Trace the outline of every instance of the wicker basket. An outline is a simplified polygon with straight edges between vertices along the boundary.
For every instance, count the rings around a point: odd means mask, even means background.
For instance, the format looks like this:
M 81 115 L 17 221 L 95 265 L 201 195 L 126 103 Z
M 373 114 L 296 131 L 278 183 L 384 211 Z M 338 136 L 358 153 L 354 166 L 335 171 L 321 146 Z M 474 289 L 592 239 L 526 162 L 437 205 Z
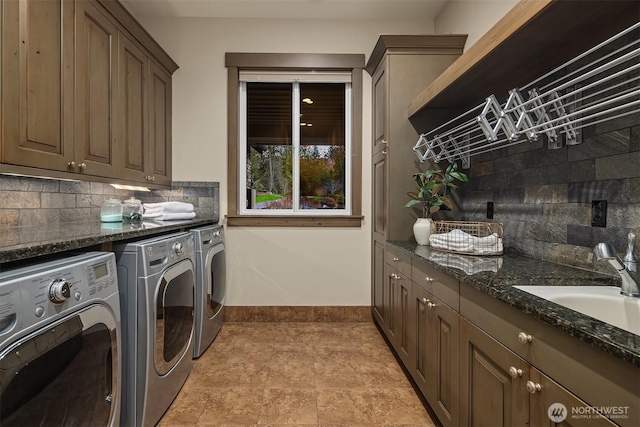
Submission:
M 433 221 L 430 240 L 430 247 L 434 249 L 463 254 L 488 256 L 489 255 L 499 255 L 503 254 L 504 243 L 503 238 L 503 227 L 501 223 L 458 221 Z

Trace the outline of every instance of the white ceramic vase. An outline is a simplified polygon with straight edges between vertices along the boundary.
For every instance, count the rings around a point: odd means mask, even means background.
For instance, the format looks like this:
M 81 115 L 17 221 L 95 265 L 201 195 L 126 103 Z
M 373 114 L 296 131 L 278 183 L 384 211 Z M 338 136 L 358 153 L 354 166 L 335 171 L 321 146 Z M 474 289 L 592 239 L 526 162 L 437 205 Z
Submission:
M 416 241 L 419 245 L 429 245 L 429 238 L 431 233 L 432 219 L 430 218 L 417 218 L 417 219 L 413 227 L 414 236 Z

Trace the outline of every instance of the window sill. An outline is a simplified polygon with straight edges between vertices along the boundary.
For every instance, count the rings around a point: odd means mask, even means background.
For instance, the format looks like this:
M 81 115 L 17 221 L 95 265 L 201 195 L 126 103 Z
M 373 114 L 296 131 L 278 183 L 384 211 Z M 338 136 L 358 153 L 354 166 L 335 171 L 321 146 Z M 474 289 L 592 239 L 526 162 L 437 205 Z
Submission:
M 274 227 L 361 227 L 364 216 L 268 216 L 246 215 L 226 215 L 226 226 Z

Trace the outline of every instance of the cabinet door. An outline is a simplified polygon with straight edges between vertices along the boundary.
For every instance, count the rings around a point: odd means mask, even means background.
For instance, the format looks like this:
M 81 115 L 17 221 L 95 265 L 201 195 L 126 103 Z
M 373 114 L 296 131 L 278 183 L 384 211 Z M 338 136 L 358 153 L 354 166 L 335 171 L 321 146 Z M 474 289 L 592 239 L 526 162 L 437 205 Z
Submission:
M 460 360 L 460 370 L 461 420 L 460 425 L 477 427 L 520 426 L 528 426 L 529 402 L 529 394 L 526 388 L 526 383 L 529 373 L 529 365 L 522 359 L 469 322 L 461 317 Z M 510 377 L 510 367 L 517 373 L 515 378 Z
M 398 326 L 397 312 L 394 308 L 397 304 L 397 290 L 396 292 L 398 274 L 396 269 L 389 264 L 386 264 L 386 272 L 385 277 L 386 281 L 385 292 L 388 296 L 385 306 L 385 313 L 387 313 L 387 336 L 394 346 L 397 340 Z
M 2 110 L 3 114 L 2 163 L 62 171 L 67 171 L 74 158 L 73 104 L 74 82 L 73 56 L 74 14 L 74 0 L 26 1 L 2 1 L 2 59 L 3 77 Z
M 530 378 L 531 382 L 540 386 L 540 390 L 530 395 L 530 426 L 561 426 L 565 427 L 580 426 L 590 427 L 594 426 L 615 426 L 616 424 L 605 418 L 591 411 L 591 405 L 589 405 L 536 369 L 531 366 Z M 624 416 L 626 414 L 620 413 L 618 415 Z
M 117 66 L 117 30 L 114 24 L 90 1 L 78 1 L 76 19 L 76 160 L 78 172 L 89 175 L 117 177 L 115 154 L 121 157 L 122 153 L 115 153 Z
M 170 185 L 171 181 L 171 164 L 172 160 L 171 147 L 172 130 L 171 126 L 172 114 L 171 108 L 172 102 L 172 85 L 170 75 L 164 71 L 152 61 L 150 64 L 150 106 L 149 110 L 150 158 L 150 166 L 149 173 L 151 181 L 156 184 Z
M 413 336 L 411 332 L 411 282 L 409 278 L 402 274 L 398 274 L 396 278 L 395 295 L 393 310 L 395 314 L 394 316 L 397 326 L 397 330 L 395 346 L 397 352 L 400 358 L 406 366 L 411 366 L 410 360 L 413 355 Z
M 429 389 L 433 383 L 432 373 L 435 370 L 430 366 L 432 353 L 431 349 L 434 344 L 432 340 L 433 334 L 433 323 L 429 319 L 429 312 L 427 306 L 430 296 L 430 294 L 417 285 L 412 283 L 411 296 L 411 334 L 414 338 L 415 345 L 414 350 L 415 355 L 411 362 L 409 369 L 411 375 L 425 397 L 431 394 Z
M 373 133 L 373 146 L 372 153 L 374 156 L 379 153 L 385 151 L 388 144 L 387 140 L 388 134 L 388 112 L 387 108 L 388 104 L 388 80 L 386 63 L 388 62 L 385 56 L 372 78 L 372 83 Z
M 149 89 L 148 81 L 149 73 L 149 60 L 145 53 L 140 49 L 123 34 L 118 33 L 118 63 L 119 67 L 118 80 L 119 96 L 118 100 L 119 110 L 119 130 L 117 167 L 120 175 L 123 179 L 145 182 L 149 165 L 148 121 Z
M 431 375 L 433 379 L 430 393 L 427 397 L 434 411 L 444 426 L 459 426 L 459 339 L 460 315 L 431 294 L 427 302 L 428 317 L 433 324 L 430 330 L 433 334 L 430 357 L 431 361 L 429 365 L 435 370 Z
M 385 304 L 385 292 L 386 282 L 385 241 L 383 240 L 380 241 L 373 239 L 372 256 L 372 277 L 373 282 L 372 287 L 372 313 L 374 318 L 383 329 L 384 330 L 386 322 L 386 314 L 384 310 Z

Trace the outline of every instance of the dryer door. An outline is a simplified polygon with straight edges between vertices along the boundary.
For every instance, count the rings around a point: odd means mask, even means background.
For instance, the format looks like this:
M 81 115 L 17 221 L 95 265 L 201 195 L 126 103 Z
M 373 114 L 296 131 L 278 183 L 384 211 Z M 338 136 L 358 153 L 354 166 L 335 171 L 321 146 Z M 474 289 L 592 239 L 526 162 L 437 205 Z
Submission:
M 184 260 L 166 270 L 161 279 L 156 296 L 156 332 L 155 361 L 156 371 L 161 375 L 167 374 L 178 362 L 183 356 L 189 347 L 193 330 L 194 316 L 193 312 L 194 306 L 194 290 L 195 284 L 193 263 L 189 260 Z
M 225 249 L 224 244 L 218 244 L 210 248 L 207 254 L 206 263 L 205 275 L 207 275 L 205 284 L 206 286 L 206 298 L 205 307 L 208 318 L 213 318 L 221 309 L 224 303 L 224 299 L 226 290 L 226 268 Z
M 116 323 L 111 312 L 103 306 L 95 304 L 77 312 L 19 339 L 4 349 L 0 349 L 0 423 L 3 427 L 16 426 L 59 425 L 79 426 L 83 425 L 100 426 L 115 426 L 119 424 L 118 345 Z

